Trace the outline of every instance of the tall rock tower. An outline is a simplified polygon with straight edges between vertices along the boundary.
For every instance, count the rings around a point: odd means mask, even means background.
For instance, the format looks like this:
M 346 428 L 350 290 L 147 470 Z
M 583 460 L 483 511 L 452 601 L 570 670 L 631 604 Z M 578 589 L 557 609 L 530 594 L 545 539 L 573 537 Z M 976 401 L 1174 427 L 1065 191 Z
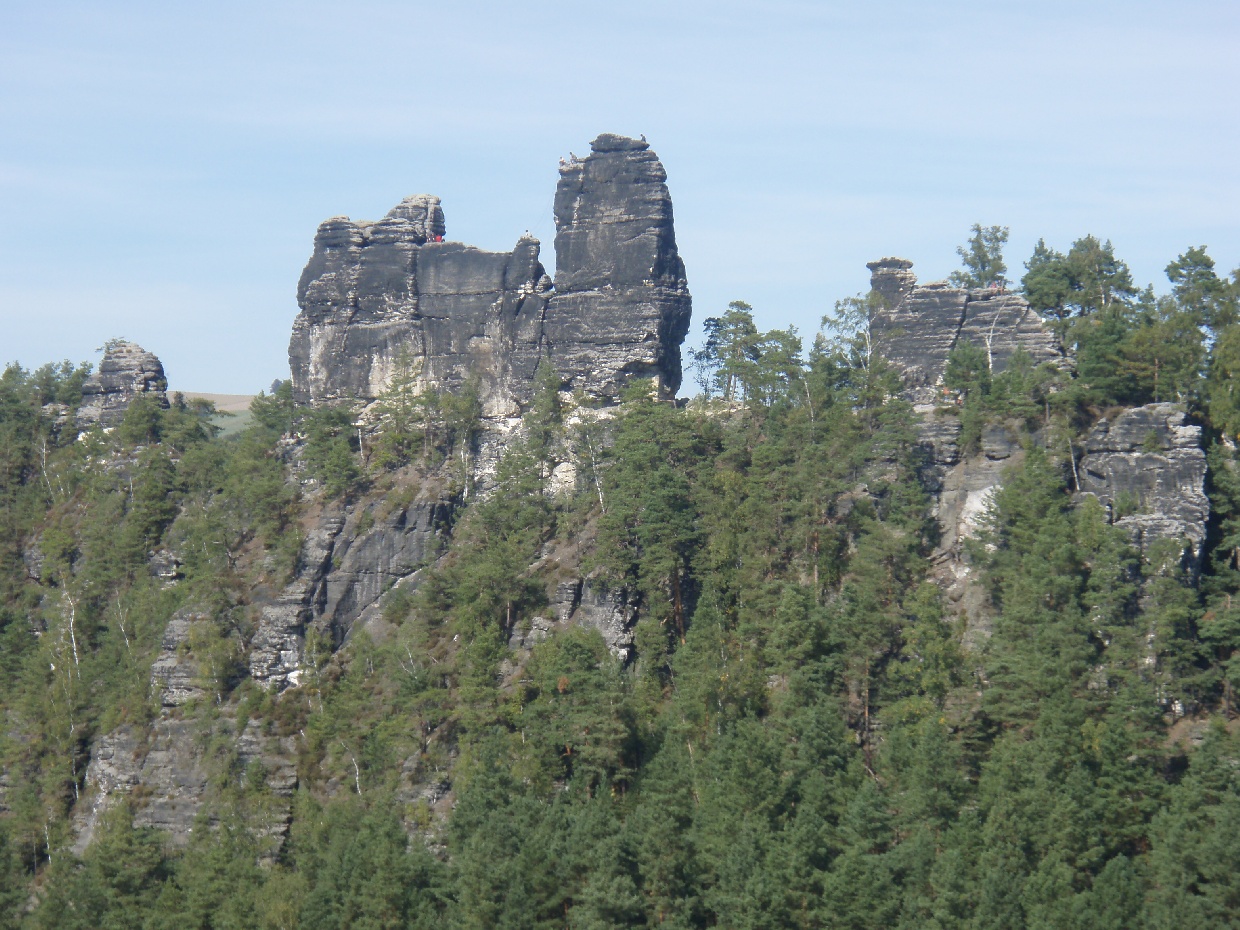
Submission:
M 554 293 L 548 309 L 545 332 L 556 367 L 569 383 L 603 399 L 615 399 L 626 380 L 652 377 L 663 395 L 673 396 L 681 383 L 680 346 L 688 331 L 692 307 L 684 267 L 677 250 L 672 207 L 663 166 L 645 141 L 605 133 L 592 142 L 590 156 L 563 164 L 554 204 L 557 264 Z
M 347 400 L 371 401 L 384 390 L 398 367 L 407 364 L 424 387 L 452 391 L 471 379 L 478 382 L 485 418 L 515 418 L 533 394 L 535 374 L 543 358 L 553 363 L 566 389 L 579 390 L 602 404 L 614 403 L 628 380 L 652 377 L 663 395 L 673 395 L 681 381 L 680 348 L 689 327 L 691 300 L 676 245 L 671 202 L 662 165 L 645 141 L 605 134 L 594 141 L 589 157 L 563 162 L 555 202 L 557 273 L 554 285 L 540 262 L 540 242 L 526 235 L 508 252 L 489 252 L 444 239 L 445 225 L 439 198 L 424 194 L 408 198 L 377 223 L 336 217 L 322 223 L 298 289 L 299 314 L 294 325 L 289 351 L 295 397 L 300 403 L 329 404 Z

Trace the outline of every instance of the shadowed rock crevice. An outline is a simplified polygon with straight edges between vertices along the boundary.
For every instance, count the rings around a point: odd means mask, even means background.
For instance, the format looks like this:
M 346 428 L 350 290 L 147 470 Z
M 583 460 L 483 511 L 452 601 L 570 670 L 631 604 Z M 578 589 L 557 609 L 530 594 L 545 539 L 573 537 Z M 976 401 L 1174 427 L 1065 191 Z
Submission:
M 664 395 L 673 395 L 681 381 L 680 346 L 688 331 L 691 301 L 675 239 L 671 201 L 662 164 L 644 141 L 606 134 L 595 140 L 589 157 L 563 162 L 555 198 L 557 273 L 554 285 L 540 261 L 540 242 L 526 234 L 510 252 L 489 252 L 456 242 L 441 242 L 445 227 L 439 199 L 426 194 L 406 199 L 379 222 L 333 218 L 322 223 L 298 289 L 299 314 L 295 322 L 289 352 L 296 401 L 316 405 L 377 398 L 400 365 L 409 364 L 422 388 L 457 392 L 472 378 L 478 385 L 485 418 L 516 418 L 531 399 L 539 360 L 549 357 L 567 391 L 579 390 L 599 403 L 616 403 L 624 384 L 636 377 L 653 377 Z

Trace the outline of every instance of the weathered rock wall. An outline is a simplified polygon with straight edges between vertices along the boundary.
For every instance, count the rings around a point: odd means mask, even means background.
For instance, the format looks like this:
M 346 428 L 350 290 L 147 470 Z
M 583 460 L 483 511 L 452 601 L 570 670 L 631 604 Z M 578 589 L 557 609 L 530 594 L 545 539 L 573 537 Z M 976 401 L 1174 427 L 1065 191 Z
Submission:
M 298 783 L 293 739 L 267 734 L 254 719 L 237 733 L 236 706 L 224 705 L 218 718 L 209 723 L 193 713 L 193 704 L 217 699 L 218 671 L 210 668 L 210 657 L 197 653 L 196 646 L 211 639 L 209 627 L 218 621 L 210 612 L 191 606 L 177 611 L 168 621 L 159 653 L 151 668 L 151 688 L 161 710 L 147 729 L 125 724 L 94 739 L 84 780 L 84 795 L 74 810 L 75 850 L 80 854 L 91 842 L 102 815 L 123 795 L 132 798 L 135 824 L 164 831 L 173 845 L 187 845 L 200 812 L 209 799 L 212 774 L 219 775 L 219 746 L 231 744 L 240 769 L 261 772 L 270 796 L 262 833 L 271 839 L 270 852 L 279 848 L 291 815 L 291 796 Z M 214 754 L 207 747 L 215 742 Z
M 950 351 L 963 339 L 989 352 L 993 372 L 1001 372 L 1019 347 L 1036 363 L 1072 364 L 1048 328 L 1022 297 L 993 290 L 969 291 L 938 283 L 919 286 L 907 260 L 887 258 L 869 264 L 872 288 L 883 304 L 870 320 L 875 350 L 901 371 L 907 395 L 920 415 L 921 439 L 928 458 L 923 477 L 932 494 L 942 536 L 935 555 L 936 575 L 952 604 L 973 620 L 967 635 L 974 641 L 986 633 L 984 595 L 971 580 L 972 570 L 964 543 L 976 532 L 991 500 L 1002 485 L 1004 471 L 1023 457 L 1023 444 L 1043 442 L 1044 437 L 1025 433 L 1018 422 L 990 424 L 983 433 L 980 450 L 965 457 L 959 448 L 960 420 L 951 412 L 951 397 L 943 390 L 942 379 Z M 1103 503 L 1112 522 L 1127 529 L 1143 553 L 1157 540 L 1183 540 L 1189 566 L 1199 565 L 1210 510 L 1204 489 L 1206 463 L 1199 428 L 1188 423 L 1182 405 L 1156 404 L 1128 409 L 1097 423 L 1086 438 L 1084 454 L 1076 465 L 1080 495 L 1094 495 Z
M 96 426 L 112 428 L 120 424 L 133 400 L 140 396 L 150 396 L 163 408 L 168 408 L 167 383 L 162 364 L 156 356 L 133 343 L 121 341 L 108 346 L 97 370 L 83 384 L 83 400 L 76 417 L 77 428 L 84 430 Z
M 299 314 L 295 322 L 289 350 L 295 396 L 299 403 L 328 404 L 347 399 L 372 400 L 384 390 L 400 364 L 407 364 L 422 387 L 455 391 L 471 378 L 477 379 L 486 418 L 515 418 L 531 397 L 540 358 L 550 358 L 567 390 L 579 390 L 601 402 L 614 402 L 628 379 L 651 376 L 665 393 L 674 393 L 680 382 L 680 347 L 689 325 L 690 299 L 676 243 L 664 168 L 645 142 L 606 134 L 593 141 L 591 155 L 562 164 L 555 202 L 557 277 L 554 287 L 540 261 L 540 243 L 527 234 L 510 253 L 492 253 L 454 242 L 442 242 L 443 214 L 438 198 L 423 194 L 406 200 L 378 222 L 356 222 L 340 216 L 322 223 L 298 289 Z
M 1002 292 L 996 289 L 970 290 L 955 288 L 941 282 L 917 286 L 910 261 L 888 258 L 866 265 L 871 271 L 871 288 L 881 296 L 884 305 L 871 319 L 871 333 L 877 352 L 900 370 L 910 399 L 919 406 L 933 405 L 942 399 L 941 382 L 949 354 L 959 341 L 967 340 L 988 352 L 993 373 L 1001 372 L 1017 349 L 1024 349 L 1035 365 L 1064 358 L 1063 349 L 1038 315 L 1020 295 Z
M 299 403 L 326 404 L 348 399 L 372 400 L 382 392 L 402 363 L 421 386 L 456 391 L 471 377 L 477 377 L 486 415 L 494 417 L 519 414 L 511 387 L 531 383 L 539 355 L 543 317 L 550 280 L 539 261 L 539 243 L 531 237 L 521 238 L 511 253 L 488 252 L 455 242 L 427 241 L 423 227 L 402 217 L 404 202 L 377 224 L 334 218 L 321 225 L 315 239 L 315 251 L 302 276 L 297 294 L 302 311 L 295 321 L 290 347 L 294 394 Z M 440 214 L 437 197 L 412 198 L 432 202 Z
M 594 140 L 590 156 L 562 164 L 554 203 L 557 265 L 554 292 L 548 308 L 545 331 L 550 357 L 568 385 L 600 400 L 614 402 L 627 381 L 637 378 L 654 378 L 662 394 L 673 397 L 681 382 L 680 346 L 688 331 L 692 307 L 683 263 L 677 251 L 672 206 L 663 166 L 645 141 L 605 134 Z
M 250 674 L 261 686 L 280 690 L 300 683 L 307 629 L 318 629 L 333 647 L 341 645 L 356 624 L 377 610 L 382 596 L 397 584 L 406 584 L 445 547 L 457 499 L 427 484 L 410 503 L 393 506 L 379 498 L 362 503 L 348 512 L 336 510 L 321 515 L 306 536 L 294 578 L 272 603 L 263 607 L 249 651 Z
M 1081 495 L 1092 494 L 1104 504 L 1113 523 L 1128 530 L 1135 544 L 1145 553 L 1158 540 L 1183 540 L 1189 564 L 1194 570 L 1199 566 L 1210 509 L 1205 491 L 1206 457 L 1201 445 L 1201 427 L 1188 423 L 1183 405 L 1162 403 L 1128 409 L 1098 422 L 1086 437 L 1086 453 L 1078 464 Z

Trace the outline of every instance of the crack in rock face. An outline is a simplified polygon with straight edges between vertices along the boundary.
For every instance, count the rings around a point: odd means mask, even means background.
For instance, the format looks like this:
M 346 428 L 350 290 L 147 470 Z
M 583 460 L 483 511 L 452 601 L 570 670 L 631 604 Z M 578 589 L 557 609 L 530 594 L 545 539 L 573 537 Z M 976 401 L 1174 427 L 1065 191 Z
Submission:
M 299 313 L 294 325 L 289 351 L 295 399 L 302 404 L 325 405 L 349 400 L 374 401 L 401 366 L 409 366 L 420 388 L 456 392 L 472 379 L 478 386 L 485 419 L 517 418 L 533 396 L 536 371 L 544 357 L 554 365 L 565 391 L 580 391 L 597 403 L 614 404 L 627 381 L 650 376 L 664 396 L 673 396 L 681 381 L 680 346 L 687 333 L 692 305 L 675 239 L 672 208 L 663 167 L 646 142 L 604 133 L 593 142 L 590 156 L 562 163 L 555 199 L 557 274 L 554 285 L 540 261 L 540 242 L 526 234 L 510 252 L 490 252 L 446 240 L 443 210 L 437 197 L 422 194 L 405 200 L 376 223 L 335 216 L 321 224 L 298 288 Z
M 1035 365 L 1064 359 L 1064 351 L 1038 315 L 1022 296 L 995 289 L 965 289 L 952 287 L 942 282 L 918 285 L 909 260 L 885 258 L 867 265 L 871 272 L 871 289 L 880 296 L 883 306 L 871 317 L 870 328 L 876 351 L 899 370 L 905 382 L 907 395 L 919 408 L 934 405 L 942 399 L 942 379 L 950 351 L 963 339 L 987 351 L 994 374 L 1002 371 L 1018 348 L 1023 349 Z
M 132 342 L 118 341 L 109 344 L 97 371 L 86 380 L 82 387 L 83 399 L 76 416 L 76 425 L 79 430 L 87 430 L 97 425 L 109 429 L 120 425 L 133 401 L 140 396 L 150 397 L 163 409 L 170 407 L 166 394 L 167 382 L 162 364 L 158 357 Z

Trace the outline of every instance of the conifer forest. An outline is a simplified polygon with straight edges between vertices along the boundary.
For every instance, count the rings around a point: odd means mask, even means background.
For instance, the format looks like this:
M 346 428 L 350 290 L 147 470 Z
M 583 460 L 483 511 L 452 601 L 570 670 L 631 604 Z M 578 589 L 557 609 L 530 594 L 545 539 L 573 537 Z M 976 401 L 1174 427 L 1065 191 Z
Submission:
M 205 401 L 138 392 L 109 420 L 79 426 L 100 385 L 96 366 L 68 362 L 3 370 L 0 390 L 0 929 L 74 930 L 708 928 L 1070 928 L 1112 930 L 1236 927 L 1240 918 L 1240 275 L 1219 270 L 1203 245 L 1169 259 L 1164 280 L 1143 289 L 1109 242 L 1090 235 L 1005 260 L 1006 229 L 977 225 L 949 283 L 899 283 L 909 264 L 879 264 L 872 292 L 839 300 L 817 333 L 759 329 L 749 303 L 699 309 L 706 335 L 685 357 L 680 399 L 639 370 L 608 405 L 540 362 L 507 432 L 496 439 L 478 376 L 429 385 L 418 360 L 399 356 L 375 400 L 306 401 L 288 380 L 273 384 L 235 424 Z M 907 346 L 919 332 L 895 310 L 939 293 L 1018 309 L 1047 354 L 1009 342 L 1000 359 L 994 322 L 944 344 L 940 378 L 910 387 Z M 1121 458 L 1171 498 L 1194 480 L 1201 513 L 1188 532 L 1166 528 L 1143 486 L 1117 484 Z M 980 462 L 994 475 L 962 521 L 944 523 L 951 474 L 966 482 Z M 420 549 L 398 573 L 383 540 L 414 538 Z M 1117 423 L 1158 415 L 1121 449 Z M 349 624 L 317 619 L 353 597 Z M 1192 459 L 1197 478 L 1162 478 Z

